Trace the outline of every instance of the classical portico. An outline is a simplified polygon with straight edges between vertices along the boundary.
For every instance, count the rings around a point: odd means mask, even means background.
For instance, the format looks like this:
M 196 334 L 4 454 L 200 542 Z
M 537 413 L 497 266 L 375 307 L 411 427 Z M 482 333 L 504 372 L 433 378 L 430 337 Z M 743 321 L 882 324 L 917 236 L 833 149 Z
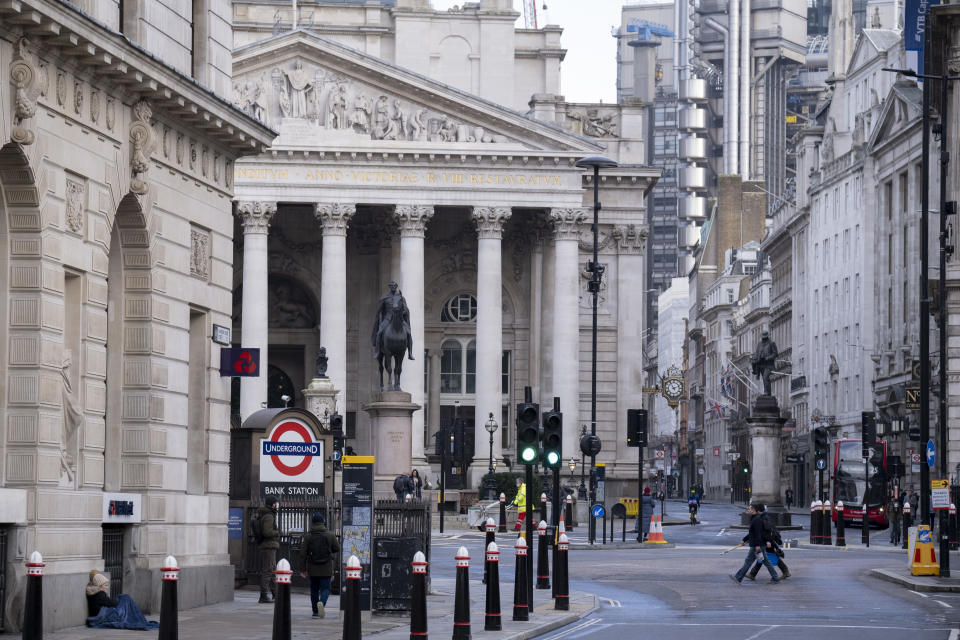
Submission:
M 243 291 L 239 323 L 244 343 L 269 345 L 270 387 L 240 406 L 257 408 L 289 380 L 291 390 L 301 390 L 320 346 L 327 348 L 328 374 L 340 392 L 338 408 L 346 416 L 348 443 L 360 454 L 373 452 L 374 435 L 365 408 L 380 389 L 370 336 L 377 303 L 390 280 L 396 280 L 410 310 L 414 361 L 405 360 L 400 386 L 421 409 L 415 412 L 410 449 L 413 466 L 435 479 L 433 434 L 459 417 L 473 424 L 476 462 L 471 468 L 469 487 L 485 472 L 489 438 L 483 426 L 491 413 L 501 427 L 494 440 L 493 456 L 512 458 L 514 407 L 529 384 L 545 408 L 558 396 L 565 415 L 564 441 L 567 458 L 574 453 L 581 419 L 580 394 L 586 387 L 580 368 L 586 288 L 583 273 L 590 197 L 576 159 L 603 151 L 596 143 L 307 33 L 294 32 L 239 49 L 234 62 L 235 77 L 277 81 L 267 87 L 266 116 L 281 132 L 268 153 L 238 164 L 235 171 L 236 198 L 243 203 L 278 203 L 267 234 L 267 250 L 248 251 L 246 237 L 235 269 L 236 291 Z M 620 168 L 615 188 L 631 196 L 603 218 L 603 261 L 617 260 L 615 235 L 645 238 L 642 201 L 657 172 L 643 167 Z M 271 291 L 259 294 L 270 314 L 265 323 L 247 297 L 266 274 Z M 295 116 L 285 101 L 306 84 L 286 81 L 288 71 L 312 79 Z M 619 318 L 605 289 L 604 332 L 616 335 Z M 601 401 L 619 415 L 616 384 Z M 640 323 L 642 304 L 640 297 L 626 317 Z M 620 273 L 621 279 L 642 278 L 642 266 L 634 273 Z M 248 313 L 257 336 L 247 335 Z

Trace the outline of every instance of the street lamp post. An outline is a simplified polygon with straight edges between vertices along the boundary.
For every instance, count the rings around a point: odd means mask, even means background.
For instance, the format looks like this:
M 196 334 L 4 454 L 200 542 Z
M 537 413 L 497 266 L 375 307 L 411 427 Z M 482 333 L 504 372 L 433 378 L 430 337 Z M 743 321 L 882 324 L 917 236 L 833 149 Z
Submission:
M 947 114 L 949 81 L 960 80 L 960 76 L 920 74 L 911 69 L 884 68 L 884 70 L 924 80 L 939 80 L 941 91 L 939 132 L 941 144 L 939 198 L 940 202 L 939 249 L 939 281 L 938 285 L 940 338 L 939 412 L 940 470 L 942 479 L 947 477 L 947 427 L 946 366 L 947 360 L 946 321 L 946 256 L 954 250 L 948 243 L 946 216 L 955 212 L 955 204 L 946 202 L 946 184 L 949 153 L 945 148 L 947 144 Z M 920 347 L 920 429 L 921 444 L 930 440 L 930 408 L 929 404 L 930 360 L 929 328 L 930 298 L 928 291 L 929 250 L 928 246 L 929 224 L 929 195 L 930 84 L 925 81 L 922 87 L 922 152 L 921 216 Z M 928 465 L 921 465 L 920 517 L 922 522 L 931 524 L 931 489 Z M 946 532 L 947 514 L 941 511 L 940 526 L 940 577 L 949 577 L 949 536 Z M 931 24 L 929 9 L 926 13 L 927 25 Z
M 569 461 L 568 466 L 571 472 L 571 488 L 575 483 L 575 475 L 574 475 L 577 463 L 574 457 L 571 457 Z
M 498 428 L 498 423 L 494 420 L 493 413 L 490 411 L 488 419 L 484 425 L 489 435 L 489 452 L 488 475 L 486 486 L 488 493 L 488 500 L 495 500 L 495 489 L 496 489 L 494 476 L 493 445 L 494 434 Z
M 587 492 L 585 484 L 585 455 L 581 450 L 581 473 L 580 484 L 578 488 L 578 500 L 586 500 L 587 496 Z M 586 426 L 584 425 L 581 432 L 581 438 L 586 432 Z
M 601 207 L 599 199 L 599 169 L 604 168 L 614 168 L 619 165 L 613 160 L 602 156 L 589 156 L 576 161 L 576 166 L 582 168 L 593 168 L 593 222 L 592 226 L 593 240 L 593 254 L 592 259 L 587 265 L 587 271 L 592 275 L 588 288 L 592 295 L 592 357 L 591 380 L 591 435 L 596 436 L 597 354 L 598 328 L 598 297 L 604 270 L 604 266 L 598 263 L 598 248 L 599 212 Z M 596 500 L 596 455 L 591 455 L 590 488 L 590 501 L 592 505 Z M 589 540 L 592 545 L 595 537 L 595 522 L 591 517 L 589 531 Z

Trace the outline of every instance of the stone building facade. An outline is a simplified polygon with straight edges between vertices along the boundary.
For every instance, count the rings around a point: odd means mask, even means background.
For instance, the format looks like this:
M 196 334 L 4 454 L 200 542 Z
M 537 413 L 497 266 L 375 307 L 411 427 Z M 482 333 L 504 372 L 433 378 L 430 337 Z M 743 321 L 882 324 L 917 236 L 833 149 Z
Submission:
M 229 17 L 222 2 L 204 2 L 199 16 L 157 1 L 112 3 L 26 0 L 0 6 L 0 66 L 6 75 L 0 95 L 0 384 L 0 541 L 6 557 L 0 559 L 0 630 L 16 631 L 23 617 L 25 558 L 36 549 L 44 556 L 44 598 L 59 604 L 46 610 L 45 629 L 83 624 L 87 612 L 82 590 L 91 568 L 105 570 L 148 611 L 158 611 L 162 559 L 172 553 L 184 569 L 179 603 L 186 608 L 233 597 L 226 533 L 229 453 L 229 385 L 219 379 L 211 337 L 213 324 L 230 325 L 233 163 L 243 154 L 257 152 L 273 138 L 273 132 L 223 99 L 231 74 Z
M 315 27 L 270 35 L 252 4 L 235 3 L 235 20 L 248 33 L 234 54 L 234 86 L 241 105 L 277 127 L 280 134 L 269 151 L 236 165 L 239 219 L 235 246 L 234 333 L 245 345 L 262 347 L 261 366 L 272 371 L 269 379 L 245 380 L 239 391 L 238 416 L 243 419 L 282 389 L 298 403 L 320 346 L 325 347 L 350 446 L 359 453 L 373 452 L 376 435 L 364 409 L 380 388 L 370 339 L 378 298 L 396 281 L 409 306 L 415 361 L 405 361 L 400 385 L 422 409 L 413 414 L 412 464 L 435 484 L 440 462 L 433 455 L 433 437 L 442 424 L 465 418 L 474 428 L 477 462 L 469 472 L 470 489 L 487 469 L 488 436 L 483 426 L 491 413 L 500 425 L 491 454 L 513 461 L 515 406 L 528 385 L 543 408 L 559 396 L 564 414 L 564 457 L 577 455 L 578 433 L 590 414 L 591 299 L 584 265 L 592 250 L 592 177 L 574 165 L 579 157 L 608 154 L 622 166 L 601 172 L 600 262 L 606 267 L 599 305 L 598 427 L 609 479 L 636 480 L 636 462 L 626 442 L 626 409 L 641 407 L 642 348 L 646 226 L 645 197 L 660 171 L 644 166 L 644 107 L 636 100 L 617 105 L 571 105 L 558 94 L 552 65 L 554 26 L 538 30 L 502 30 L 505 17 L 518 17 L 498 0 L 486 0 L 456 11 L 436 12 L 422 3 L 401 1 L 393 8 L 367 6 L 385 32 L 371 35 L 361 48 L 354 39 L 356 7 L 344 5 Z M 470 43 L 476 82 L 449 75 L 450 45 L 441 32 Z M 492 67 L 507 77 L 530 79 L 491 88 L 484 79 Z M 254 101 L 241 96 L 247 87 L 257 87 Z M 523 99 L 503 87 L 528 90 Z M 415 49 L 434 52 L 421 59 Z

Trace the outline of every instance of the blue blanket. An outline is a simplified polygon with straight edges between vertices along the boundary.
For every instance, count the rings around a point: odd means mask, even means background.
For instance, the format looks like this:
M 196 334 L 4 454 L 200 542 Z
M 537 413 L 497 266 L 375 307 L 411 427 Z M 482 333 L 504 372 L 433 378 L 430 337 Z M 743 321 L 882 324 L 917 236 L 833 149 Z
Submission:
M 118 599 L 118 606 L 101 608 L 97 616 L 87 618 L 87 627 L 103 629 L 109 628 L 116 629 L 145 630 L 153 630 L 159 628 L 159 623 L 154 621 L 148 621 L 136 604 L 127 594 L 119 594 Z

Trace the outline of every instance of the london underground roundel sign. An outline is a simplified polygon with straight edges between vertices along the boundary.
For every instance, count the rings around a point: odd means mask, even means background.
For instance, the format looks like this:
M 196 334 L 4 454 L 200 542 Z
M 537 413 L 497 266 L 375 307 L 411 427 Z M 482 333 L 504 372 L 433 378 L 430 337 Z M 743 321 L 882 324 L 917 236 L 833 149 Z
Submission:
M 279 497 L 302 496 L 313 494 L 313 491 L 297 490 L 290 487 L 280 490 L 283 485 L 314 485 L 321 486 L 323 482 L 324 444 L 323 440 L 314 440 L 311 427 L 297 417 L 286 417 L 277 423 L 261 443 L 260 466 L 260 484 L 278 488 L 273 493 Z M 264 493 L 271 493 L 265 486 Z

